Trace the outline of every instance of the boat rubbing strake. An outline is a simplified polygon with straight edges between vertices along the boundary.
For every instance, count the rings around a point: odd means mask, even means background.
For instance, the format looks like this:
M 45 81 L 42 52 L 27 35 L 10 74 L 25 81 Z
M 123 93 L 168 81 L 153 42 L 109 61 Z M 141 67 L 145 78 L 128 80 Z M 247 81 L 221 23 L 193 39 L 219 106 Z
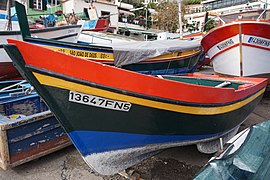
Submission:
M 135 164 L 161 150 L 170 147 L 209 142 L 225 135 L 235 130 L 248 116 L 262 97 L 266 84 L 266 79 L 246 78 L 222 78 L 215 76 L 195 75 L 183 76 L 163 76 L 159 78 L 117 68 L 71 56 L 35 45 L 15 40 L 8 40 L 10 44 L 3 46 L 16 65 L 18 69 L 32 84 L 49 106 L 63 126 L 74 144 L 82 155 L 87 164 L 99 173 L 107 175 L 114 174 Z

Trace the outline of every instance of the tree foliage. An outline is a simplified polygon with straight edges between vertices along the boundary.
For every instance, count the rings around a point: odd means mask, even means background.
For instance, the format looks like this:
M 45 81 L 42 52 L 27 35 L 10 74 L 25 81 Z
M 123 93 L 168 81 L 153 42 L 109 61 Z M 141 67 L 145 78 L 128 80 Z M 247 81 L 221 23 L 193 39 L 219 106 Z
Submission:
M 213 19 L 209 19 L 211 20 L 208 20 L 206 25 L 205 26 L 205 30 L 206 32 L 217 26 L 217 22 Z
M 156 23 L 156 24 L 159 29 L 171 32 L 176 32 L 177 29 L 179 29 L 179 25 L 178 6 L 177 2 L 166 2 L 164 1 L 158 5 L 156 9 L 157 13 L 157 15 L 154 15 L 154 20 Z M 182 17 L 181 17 L 183 20 L 184 5 L 182 1 L 181 12 L 182 10 Z

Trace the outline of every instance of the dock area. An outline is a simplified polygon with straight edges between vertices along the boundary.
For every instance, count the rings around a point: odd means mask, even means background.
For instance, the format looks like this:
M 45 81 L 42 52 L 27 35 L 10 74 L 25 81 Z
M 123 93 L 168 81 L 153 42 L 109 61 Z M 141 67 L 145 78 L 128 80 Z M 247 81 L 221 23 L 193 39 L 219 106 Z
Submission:
M 128 169 L 120 175 L 108 176 L 102 176 L 92 171 L 84 161 L 74 146 L 73 145 L 58 151 L 50 154 L 33 161 L 21 165 L 7 170 L 0 170 L 0 179 L 7 180 L 46 180 L 50 179 L 55 180 L 73 180 L 77 179 L 84 180 L 118 180 L 131 179 L 152 179 L 156 180 L 171 179 L 173 180 L 178 179 L 187 180 L 192 178 L 208 161 L 214 154 L 203 154 L 198 152 L 195 145 L 168 149 L 152 157 L 147 159 L 136 165 Z M 270 88 L 269 85 L 261 102 L 257 105 L 255 109 L 245 122 L 241 125 L 239 131 L 240 131 L 250 126 L 270 119 Z M 206 68 L 200 72 L 211 73 L 211 68 Z

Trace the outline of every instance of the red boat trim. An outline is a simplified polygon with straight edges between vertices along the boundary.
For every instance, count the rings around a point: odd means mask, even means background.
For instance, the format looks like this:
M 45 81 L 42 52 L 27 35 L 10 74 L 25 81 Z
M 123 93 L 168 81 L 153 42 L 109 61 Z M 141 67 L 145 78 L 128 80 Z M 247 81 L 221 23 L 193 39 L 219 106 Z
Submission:
M 270 48 L 259 46 L 252 44 L 246 43 L 242 43 L 242 45 L 247 46 L 253 47 L 256 48 L 270 51 Z
M 226 51 L 235 47 L 239 46 L 239 43 L 238 43 L 236 44 L 235 44 L 229 47 L 222 50 L 221 50 L 212 56 L 211 59 L 213 59 L 220 54 Z
M 229 26 L 226 26 L 226 25 L 218 27 L 208 32 L 208 34 L 202 39 L 201 43 L 205 51 L 208 52 L 208 50 L 214 46 L 218 43 L 230 38 L 236 35 L 238 35 L 238 25 L 240 24 L 233 24 Z M 228 27 L 230 28 L 227 28 Z
M 261 37 L 263 38 L 270 39 L 270 23 L 260 22 L 253 21 L 255 22 L 253 22 L 251 21 L 247 23 L 241 23 L 242 25 L 242 34 L 253 36 Z M 250 31 L 253 29 L 258 29 L 255 31 Z
M 209 49 L 219 42 L 232 37 L 240 33 L 239 32 L 238 26 L 241 25 L 242 27 L 242 34 L 253 36 L 256 36 L 268 39 L 270 39 L 270 32 L 269 34 L 270 28 L 270 23 L 261 22 L 253 21 L 239 21 L 237 22 L 220 26 L 208 32 L 208 34 L 202 39 L 201 43 L 205 51 L 208 52 Z M 251 29 L 260 29 L 257 31 L 251 31 Z

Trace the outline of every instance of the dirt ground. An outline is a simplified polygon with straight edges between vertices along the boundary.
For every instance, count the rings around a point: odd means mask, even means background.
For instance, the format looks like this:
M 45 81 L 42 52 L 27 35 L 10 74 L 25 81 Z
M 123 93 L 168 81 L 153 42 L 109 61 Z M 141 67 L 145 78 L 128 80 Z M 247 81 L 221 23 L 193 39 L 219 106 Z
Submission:
M 130 175 L 132 179 L 161 180 L 189 180 L 204 166 L 213 155 L 199 153 L 195 145 L 194 146 L 178 147 L 166 150 L 130 168 L 124 173 L 122 175 L 106 176 L 101 176 L 93 172 L 85 163 L 76 149 L 72 146 L 66 148 L 38 159 L 13 168 L 5 171 L 0 169 L 0 180 L 42 180 L 46 180 L 50 179 L 55 180 L 78 180 L 76 179 L 85 180 L 126 180 L 125 175 Z M 241 126 L 240 131 L 254 124 L 262 122 L 270 119 L 270 86 L 265 93 L 262 101 L 258 104 L 253 112 Z

